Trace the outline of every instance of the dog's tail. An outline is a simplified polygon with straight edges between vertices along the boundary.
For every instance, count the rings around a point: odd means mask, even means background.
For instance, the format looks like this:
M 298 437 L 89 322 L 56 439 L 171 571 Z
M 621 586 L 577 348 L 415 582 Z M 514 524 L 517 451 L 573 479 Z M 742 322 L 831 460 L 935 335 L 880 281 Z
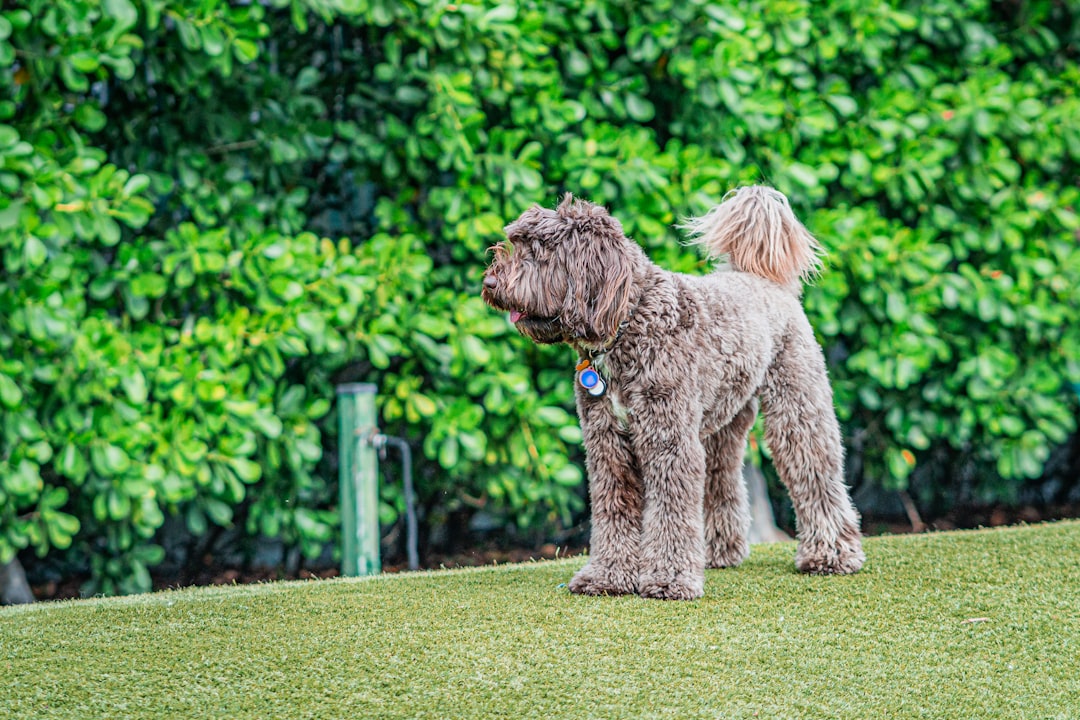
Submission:
M 822 249 L 819 243 L 795 216 L 786 197 L 780 191 L 764 186 L 745 186 L 728 192 L 721 202 L 704 216 L 688 219 L 681 227 L 688 231 L 692 242 L 703 246 L 711 258 L 725 256 L 735 269 L 759 275 L 784 285 L 795 285 L 809 280 L 820 270 Z

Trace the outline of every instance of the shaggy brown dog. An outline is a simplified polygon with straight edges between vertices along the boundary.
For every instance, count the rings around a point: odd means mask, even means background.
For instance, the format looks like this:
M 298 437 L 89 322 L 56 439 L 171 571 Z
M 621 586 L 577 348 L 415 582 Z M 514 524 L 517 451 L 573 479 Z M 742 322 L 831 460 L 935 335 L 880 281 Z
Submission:
M 519 331 L 538 343 L 569 343 L 579 355 L 576 401 L 584 439 L 592 513 L 590 560 L 569 582 L 572 592 L 595 595 L 636 593 L 649 598 L 692 599 L 703 595 L 704 569 L 737 566 L 748 554 L 749 507 L 741 471 L 746 440 L 760 401 L 775 466 L 793 499 L 798 529 L 797 569 L 810 573 L 854 573 L 863 565 L 858 518 L 842 480 L 843 448 L 822 352 L 800 304 L 801 282 L 817 269 L 819 248 L 780 192 L 756 185 L 735 191 L 710 213 L 686 225 L 712 256 L 726 255 L 730 264 L 704 277 L 675 274 L 655 266 L 604 208 L 567 196 L 555 211 L 533 207 L 505 229 L 507 240 L 494 248 L 494 260 L 484 276 L 483 300 L 508 313 Z

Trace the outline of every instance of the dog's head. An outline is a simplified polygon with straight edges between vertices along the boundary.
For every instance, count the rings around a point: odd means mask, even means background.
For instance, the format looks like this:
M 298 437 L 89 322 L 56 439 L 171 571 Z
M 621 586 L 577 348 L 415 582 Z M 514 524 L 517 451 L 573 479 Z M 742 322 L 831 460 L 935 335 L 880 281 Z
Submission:
M 506 240 L 493 248 L 495 257 L 484 276 L 482 297 L 493 308 L 507 312 L 520 333 L 539 343 L 580 342 L 600 345 L 614 337 L 628 313 L 635 257 L 630 249 L 638 249 L 624 235 L 620 223 L 603 208 L 567 195 L 555 211 L 533 206 L 505 228 Z

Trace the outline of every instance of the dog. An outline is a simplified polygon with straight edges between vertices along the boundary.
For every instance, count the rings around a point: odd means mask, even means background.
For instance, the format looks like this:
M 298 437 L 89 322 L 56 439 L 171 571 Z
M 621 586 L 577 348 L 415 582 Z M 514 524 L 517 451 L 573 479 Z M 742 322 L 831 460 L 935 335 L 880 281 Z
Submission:
M 506 313 L 521 334 L 541 344 L 567 343 L 577 352 L 576 405 L 583 436 L 592 519 L 588 562 L 568 583 L 572 593 L 591 595 L 638 594 L 647 598 L 689 600 L 703 596 L 705 568 L 735 567 L 748 556 L 749 503 L 741 472 L 746 442 L 760 405 L 765 421 L 765 437 L 776 469 L 793 500 L 797 529 L 796 569 L 813 574 L 857 573 L 864 563 L 858 515 L 843 481 L 843 446 L 822 350 L 801 305 L 802 285 L 820 269 L 821 246 L 796 217 L 783 193 L 764 186 L 746 186 L 730 192 L 715 209 L 683 226 L 710 257 L 727 259 L 705 277 L 677 274 L 657 267 L 603 207 L 567 195 L 554 211 L 535 206 L 505 227 L 505 241 L 496 245 L 482 284 L 482 299 L 493 308 Z

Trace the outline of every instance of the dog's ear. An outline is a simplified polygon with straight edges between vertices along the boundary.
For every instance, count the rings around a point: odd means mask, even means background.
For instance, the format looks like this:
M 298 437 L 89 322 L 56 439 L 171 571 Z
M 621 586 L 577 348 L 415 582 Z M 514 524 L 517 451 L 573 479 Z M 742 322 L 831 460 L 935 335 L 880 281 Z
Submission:
M 581 216 L 567 219 L 570 225 L 567 238 L 560 246 L 568 283 L 563 312 L 563 320 L 570 328 L 575 336 L 589 342 L 601 343 L 612 339 L 628 313 L 633 276 L 633 260 L 626 248 L 627 240 L 618 221 L 597 206 L 593 205 Z

